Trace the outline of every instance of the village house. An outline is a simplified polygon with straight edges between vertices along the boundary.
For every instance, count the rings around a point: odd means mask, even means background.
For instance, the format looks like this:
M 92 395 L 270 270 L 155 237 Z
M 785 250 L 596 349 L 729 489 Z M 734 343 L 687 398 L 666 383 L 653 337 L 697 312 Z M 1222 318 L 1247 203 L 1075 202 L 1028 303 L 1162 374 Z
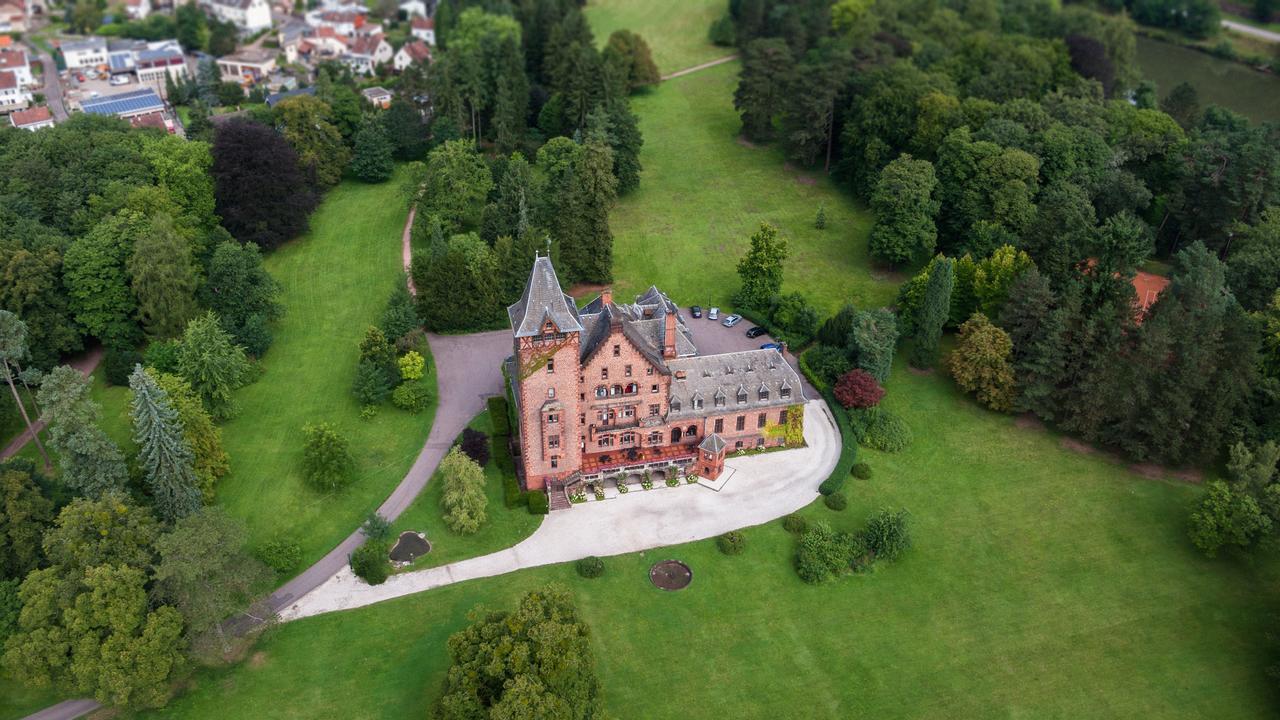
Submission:
M 432 46 L 436 44 L 433 19 L 425 17 L 414 17 L 411 22 L 411 36 L 424 42 Z
M 9 117 L 11 125 L 16 128 L 32 131 L 54 126 L 54 121 L 48 106 L 39 106 L 13 112 Z
M 371 75 L 375 73 L 377 66 L 392 61 L 394 53 L 391 46 L 382 35 L 363 35 L 356 38 L 351 43 L 346 54 L 342 56 L 342 61 L 351 68 L 354 73 L 358 74 Z
M 270 49 L 262 48 L 243 48 L 237 52 L 217 59 L 217 63 L 221 80 L 227 82 L 235 82 L 243 84 L 252 84 L 265 80 L 276 70 L 276 52 Z
M 272 23 L 270 6 L 266 0 L 199 0 L 200 6 L 208 13 L 220 20 L 233 23 L 242 34 L 252 34 L 264 29 L 270 28 Z
M 22 87 L 35 86 L 35 80 L 30 68 L 27 54 L 22 48 L 18 47 L 6 50 L 0 50 L 0 71 L 9 72 L 13 74 L 18 85 Z
M 722 469 L 725 452 L 785 446 L 788 437 L 802 437 L 804 392 L 799 376 L 775 348 L 700 356 L 675 304 L 654 286 L 630 304 L 616 303 L 608 290 L 579 310 L 573 298 L 563 292 L 549 257 L 538 257 L 520 300 L 507 309 L 513 332 L 514 354 L 505 363 L 517 419 L 519 439 L 517 465 L 527 490 L 547 489 L 554 498 L 568 489 L 621 472 L 665 469 L 673 465 L 714 479 Z
M 396 72 L 401 72 L 412 65 L 426 63 L 430 61 L 431 54 L 430 47 L 424 42 L 420 40 L 414 40 L 402 46 L 396 53 L 393 59 L 393 66 Z
M 382 109 L 386 109 L 390 106 L 393 95 L 389 90 L 381 87 L 371 87 L 361 91 L 362 96 L 371 104 L 375 107 Z
M 350 38 L 365 29 L 367 19 L 364 10 L 330 10 L 319 9 L 306 13 L 306 23 L 313 28 L 329 28 L 338 34 Z
M 128 18 L 132 20 L 140 20 L 146 18 L 152 11 L 150 0 L 126 0 L 125 5 L 125 12 Z
M 171 44 L 151 43 L 159 47 L 148 47 L 134 53 L 134 69 L 140 84 L 154 88 L 163 98 L 167 94 L 167 78 L 171 78 L 176 84 L 190 76 L 185 57 L 176 41 Z
M 13 32 L 18 33 L 25 32 L 27 28 L 27 15 L 24 5 L 16 0 L 6 0 L 0 3 L 0 32 L 5 33 Z
M 91 37 L 81 40 L 63 42 L 58 48 L 63 58 L 65 67 L 72 70 L 84 68 L 95 68 L 107 65 L 109 61 L 109 52 L 108 45 L 105 39 L 97 37 Z
M 13 71 L 3 70 L 0 73 L 0 113 L 6 113 L 25 108 L 32 100 L 32 94 L 24 88 Z
M 406 0 L 398 5 L 401 15 L 406 18 L 421 17 L 426 17 L 429 15 L 426 3 L 421 0 Z

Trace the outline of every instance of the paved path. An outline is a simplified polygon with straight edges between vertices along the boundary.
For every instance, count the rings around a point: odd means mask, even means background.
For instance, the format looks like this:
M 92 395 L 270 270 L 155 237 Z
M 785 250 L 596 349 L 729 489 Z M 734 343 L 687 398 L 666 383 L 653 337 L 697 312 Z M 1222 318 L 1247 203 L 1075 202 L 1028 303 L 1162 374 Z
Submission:
M 356 578 L 345 565 L 334 577 L 284 610 L 280 616 L 286 621 L 334 611 L 351 609 L 463 581 L 499 575 L 522 569 L 576 560 L 589 555 L 610 556 L 705 539 L 735 529 L 764 523 L 802 508 L 818 497 L 817 488 L 838 463 L 841 446 L 840 435 L 823 400 L 810 400 L 805 407 L 805 448 L 729 459 L 718 490 L 703 486 L 656 487 L 649 491 L 638 490 L 610 500 L 589 503 L 548 515 L 537 531 L 517 545 L 495 553 L 442 566 L 393 576 L 383 585 L 371 586 Z
M 100 346 L 92 349 L 75 358 L 68 363 L 71 367 L 78 369 L 86 376 L 90 375 L 98 366 L 103 356 L 103 350 Z M 26 429 L 16 437 L 0 452 L 0 460 L 7 460 L 28 444 L 33 437 L 31 429 Z M 40 418 L 33 422 L 33 427 L 36 433 L 43 432 L 47 422 L 44 418 Z
M 75 699 L 65 701 L 43 709 L 27 716 L 22 720 L 73 720 L 89 713 L 101 707 L 97 702 L 87 699 Z
M 1274 43 L 1280 43 L 1280 33 L 1229 20 L 1222 20 L 1221 24 L 1223 28 L 1269 42 Z
M 42 75 L 43 85 L 40 90 L 56 122 L 60 123 L 69 117 L 65 105 L 61 81 L 56 64 L 50 54 L 41 50 L 32 43 L 28 43 L 27 47 L 30 53 L 38 58 L 41 62 L 43 71 Z
M 662 76 L 660 79 L 664 81 L 676 78 L 726 63 L 736 60 L 739 56 L 735 53 L 712 61 L 681 70 Z

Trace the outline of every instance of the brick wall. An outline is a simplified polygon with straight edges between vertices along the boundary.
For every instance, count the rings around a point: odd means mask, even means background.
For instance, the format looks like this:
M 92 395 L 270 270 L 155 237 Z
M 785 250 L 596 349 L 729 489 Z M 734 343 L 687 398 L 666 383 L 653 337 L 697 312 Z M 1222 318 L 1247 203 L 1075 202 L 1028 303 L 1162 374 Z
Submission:
M 570 333 L 566 340 L 540 345 L 528 339 L 516 339 L 516 351 L 518 380 L 520 437 L 527 489 L 542 489 L 548 480 L 565 478 L 580 466 L 580 450 L 578 440 L 581 431 L 578 419 L 580 410 L 577 367 L 578 363 L 579 342 L 578 333 Z M 555 423 L 549 421 L 554 414 Z

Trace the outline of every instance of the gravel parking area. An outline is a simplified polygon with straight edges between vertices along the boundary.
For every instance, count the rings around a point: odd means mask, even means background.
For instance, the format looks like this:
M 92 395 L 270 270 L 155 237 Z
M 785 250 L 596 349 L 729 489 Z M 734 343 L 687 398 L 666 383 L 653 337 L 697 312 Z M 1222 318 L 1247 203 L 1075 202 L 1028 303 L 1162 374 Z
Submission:
M 693 318 L 688 308 L 681 308 L 681 313 L 687 326 L 690 330 L 699 355 L 707 355 L 758 349 L 763 344 L 777 342 L 774 338 L 767 333 L 756 338 L 746 338 L 746 332 L 755 324 L 745 318 L 733 328 L 723 327 L 722 320 L 733 311 L 721 308 L 720 319 L 715 321 L 708 320 L 706 316 L 707 307 L 703 307 L 703 318 Z M 803 383 L 806 399 L 820 399 L 820 395 L 801 373 L 797 359 L 789 350 L 784 353 L 784 357 L 800 376 Z

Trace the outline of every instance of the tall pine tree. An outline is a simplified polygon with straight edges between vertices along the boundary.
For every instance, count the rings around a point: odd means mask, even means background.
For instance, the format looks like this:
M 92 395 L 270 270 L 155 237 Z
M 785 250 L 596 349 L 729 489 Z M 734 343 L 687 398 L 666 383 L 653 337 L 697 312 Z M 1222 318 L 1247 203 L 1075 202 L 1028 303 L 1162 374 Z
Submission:
M 617 199 L 617 181 L 613 174 L 613 153 L 602 137 L 595 135 L 583 147 L 583 151 L 574 164 L 565 205 L 556 221 L 556 235 L 561 247 L 561 263 L 572 282 L 609 282 L 612 278 L 612 250 L 613 238 L 608 221 L 608 216 Z
M 99 407 L 90 397 L 89 380 L 77 370 L 66 365 L 54 368 L 43 379 L 37 398 L 50 423 L 50 444 L 59 456 L 62 481 L 80 495 L 96 498 L 107 492 L 123 489 L 129 477 L 121 450 L 98 425 Z
M 132 392 L 131 409 L 135 441 L 139 448 L 138 461 L 143 470 L 145 482 L 152 496 L 157 516 L 171 523 L 198 511 L 201 506 L 201 493 L 194 466 L 194 455 L 184 435 L 177 411 L 171 405 L 168 395 L 139 364 L 130 376 L 130 387 Z
M 949 316 L 951 295 L 955 280 L 954 273 L 954 263 L 951 259 L 939 257 L 929 275 L 922 304 L 918 311 L 915 323 L 915 340 L 910 361 L 914 367 L 924 369 L 931 368 L 936 360 L 943 327 Z

